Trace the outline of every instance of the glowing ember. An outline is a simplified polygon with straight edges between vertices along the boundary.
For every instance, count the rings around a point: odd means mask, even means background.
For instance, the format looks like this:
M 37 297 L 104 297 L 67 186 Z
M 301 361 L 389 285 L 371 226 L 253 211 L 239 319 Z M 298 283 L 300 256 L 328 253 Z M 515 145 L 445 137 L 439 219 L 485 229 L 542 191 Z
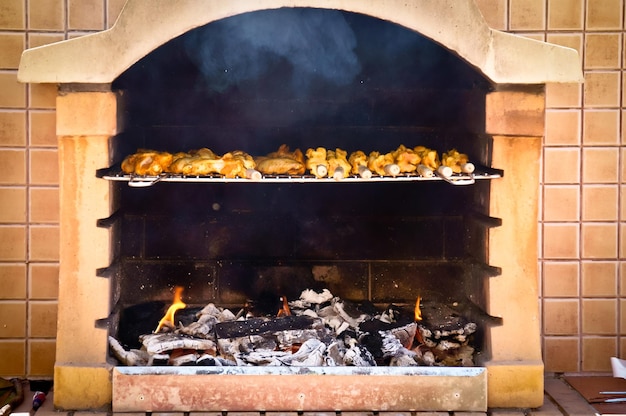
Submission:
M 421 310 L 420 308 L 421 296 L 418 296 L 416 302 L 414 312 L 414 317 L 415 321 L 421 321 L 422 319 Z
M 184 288 L 180 286 L 176 286 L 174 290 L 173 302 L 162 319 L 160 320 L 156 329 L 153 333 L 157 333 L 165 326 L 171 328 L 175 328 L 174 318 L 176 311 L 180 309 L 185 309 L 186 305 L 182 300 L 182 293 Z

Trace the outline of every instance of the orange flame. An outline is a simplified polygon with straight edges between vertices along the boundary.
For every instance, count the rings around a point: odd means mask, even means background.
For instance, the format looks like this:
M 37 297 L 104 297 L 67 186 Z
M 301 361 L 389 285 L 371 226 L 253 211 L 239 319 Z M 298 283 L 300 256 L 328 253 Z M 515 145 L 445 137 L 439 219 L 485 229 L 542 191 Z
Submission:
M 292 314 L 291 313 L 286 296 L 281 296 L 282 304 L 282 308 L 278 310 L 277 317 L 285 316 L 289 316 Z
M 422 319 L 421 309 L 420 308 L 421 296 L 418 296 L 416 302 L 414 312 L 414 317 L 415 321 L 421 321 Z
M 154 333 L 157 333 L 165 326 L 172 328 L 176 326 L 174 321 L 175 317 L 175 314 L 177 310 L 186 308 L 186 304 L 182 300 L 182 293 L 185 289 L 181 286 L 176 286 L 174 289 L 174 293 L 172 305 L 168 309 L 166 313 L 163 318 L 159 321 L 158 325 Z

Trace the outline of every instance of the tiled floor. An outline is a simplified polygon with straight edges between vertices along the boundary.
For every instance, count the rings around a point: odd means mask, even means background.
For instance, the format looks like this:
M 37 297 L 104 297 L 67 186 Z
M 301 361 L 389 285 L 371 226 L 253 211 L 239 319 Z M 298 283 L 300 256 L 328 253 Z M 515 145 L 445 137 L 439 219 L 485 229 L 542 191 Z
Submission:
M 376 416 L 478 416 L 482 415 L 499 416 L 589 416 L 598 414 L 585 400 L 562 379 L 554 375 L 546 375 L 545 382 L 545 398 L 543 406 L 538 409 L 490 409 L 487 413 L 477 412 L 420 412 L 414 413 L 408 412 L 404 413 L 400 412 L 344 412 L 340 414 L 332 412 L 307 412 L 301 413 L 291 412 L 244 413 L 236 412 L 220 413 L 216 412 L 200 413 L 133 413 L 120 413 L 112 415 L 106 412 L 65 412 L 55 411 L 53 407 L 52 391 L 42 406 L 37 412 L 32 412 L 28 399 L 11 414 L 18 416 L 39 416 L 256 416 Z M 25 395 L 29 399 L 28 389 Z

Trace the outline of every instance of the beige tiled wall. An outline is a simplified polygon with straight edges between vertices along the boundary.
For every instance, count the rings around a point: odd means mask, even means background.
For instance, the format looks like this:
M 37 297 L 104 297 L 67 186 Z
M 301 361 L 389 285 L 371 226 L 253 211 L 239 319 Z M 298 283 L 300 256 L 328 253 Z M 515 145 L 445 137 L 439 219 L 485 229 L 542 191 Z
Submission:
M 541 237 L 538 241 L 542 295 L 544 358 L 547 371 L 609 371 L 608 357 L 616 355 L 626 356 L 626 261 L 626 201 L 623 197 L 626 186 L 626 148 L 622 149 L 626 89 L 622 89 L 626 62 L 624 30 L 624 0 L 476 0 L 491 27 L 575 48 L 580 51 L 586 79 L 585 85 L 550 85 L 547 89 L 546 136 L 544 142 L 542 180 L 540 187 L 543 204 L 539 219 Z M 0 376 L 51 377 L 54 360 L 58 279 L 58 175 L 54 112 L 56 91 L 54 86 L 17 84 L 16 74 L 21 50 L 105 29 L 111 26 L 122 7 L 124 0 L 0 0 Z

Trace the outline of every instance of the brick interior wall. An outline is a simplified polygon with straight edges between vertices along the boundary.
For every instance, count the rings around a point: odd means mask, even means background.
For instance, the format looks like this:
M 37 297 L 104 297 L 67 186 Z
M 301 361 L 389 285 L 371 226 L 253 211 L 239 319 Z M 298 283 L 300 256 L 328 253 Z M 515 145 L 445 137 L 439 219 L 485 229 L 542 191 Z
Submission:
M 544 141 L 541 195 L 539 253 L 540 264 L 543 349 L 546 371 L 609 371 L 609 356 L 626 356 L 626 261 L 626 202 L 621 199 L 626 182 L 626 152 L 623 148 L 624 58 L 624 0 L 476 0 L 491 27 L 513 33 L 574 48 L 580 52 L 585 75 L 585 85 L 548 85 L 547 92 L 546 133 Z M 111 26 L 123 5 L 124 0 L 1 0 L 0 5 L 0 286 L 0 377 L 52 377 L 54 362 L 58 282 L 58 173 L 55 128 L 55 107 L 56 87 L 51 85 L 22 85 L 15 80 L 22 50 L 102 30 Z

